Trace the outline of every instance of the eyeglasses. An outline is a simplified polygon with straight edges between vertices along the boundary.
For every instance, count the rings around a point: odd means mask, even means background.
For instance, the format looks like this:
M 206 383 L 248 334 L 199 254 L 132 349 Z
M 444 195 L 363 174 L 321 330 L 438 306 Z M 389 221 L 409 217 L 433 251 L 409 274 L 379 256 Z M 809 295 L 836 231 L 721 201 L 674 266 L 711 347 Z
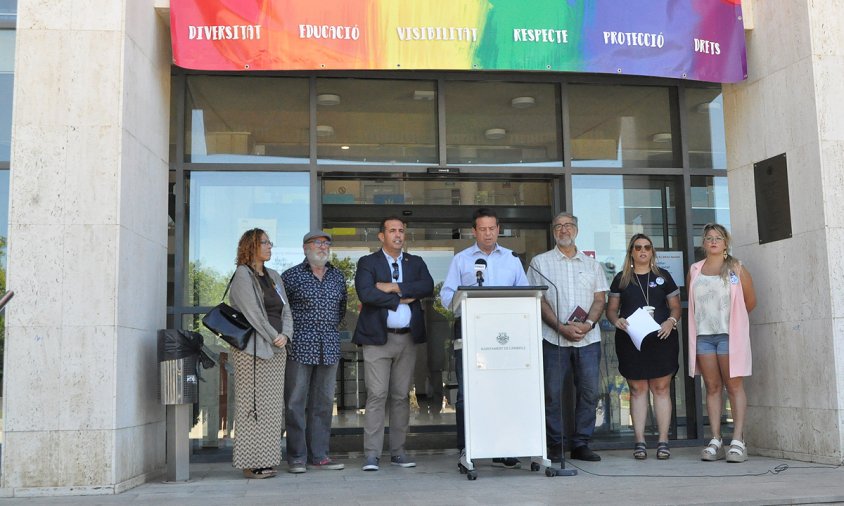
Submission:
M 393 269 L 392 273 L 392 277 L 394 281 L 398 281 L 399 275 L 399 267 L 397 262 L 393 262 L 392 265 Z
M 704 238 L 704 242 L 721 242 L 725 240 L 723 237 L 717 236 L 707 236 L 705 237 Z
M 652 245 L 650 244 L 643 244 L 645 245 L 639 244 L 635 244 L 633 247 L 635 251 L 643 251 L 641 250 L 647 251 L 651 251 L 652 249 Z
M 563 223 L 561 224 L 556 224 L 552 227 L 554 231 L 558 231 L 564 228 L 568 230 L 573 230 L 577 228 L 577 225 L 574 223 Z
M 319 239 L 317 240 L 310 241 L 308 242 L 315 245 L 318 247 L 330 247 L 332 243 L 330 240 L 323 240 Z
M 262 246 L 266 246 L 267 244 L 271 249 L 274 245 L 273 242 L 272 242 L 268 240 L 261 240 L 260 243 Z

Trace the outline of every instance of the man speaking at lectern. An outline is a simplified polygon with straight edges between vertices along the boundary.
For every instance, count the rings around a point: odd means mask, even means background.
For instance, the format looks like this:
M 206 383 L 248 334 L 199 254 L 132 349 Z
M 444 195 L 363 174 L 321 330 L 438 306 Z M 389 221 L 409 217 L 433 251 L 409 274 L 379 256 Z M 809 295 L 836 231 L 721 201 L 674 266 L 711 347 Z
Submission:
M 527 286 L 528 282 L 522 264 L 513 251 L 498 245 L 497 240 L 499 236 L 500 228 L 497 215 L 491 208 L 479 208 L 473 214 L 473 233 L 476 240 L 475 244 L 455 255 L 451 263 L 440 293 L 441 304 L 446 308 L 451 308 L 452 301 L 458 286 Z M 463 382 L 461 324 L 459 317 L 459 308 L 452 308 L 458 317 L 455 321 L 454 332 L 455 369 L 458 385 L 457 399 L 455 404 L 458 446 L 462 451 L 465 447 L 465 437 L 463 403 Z M 493 458 L 493 465 L 514 468 L 521 464 L 517 458 Z

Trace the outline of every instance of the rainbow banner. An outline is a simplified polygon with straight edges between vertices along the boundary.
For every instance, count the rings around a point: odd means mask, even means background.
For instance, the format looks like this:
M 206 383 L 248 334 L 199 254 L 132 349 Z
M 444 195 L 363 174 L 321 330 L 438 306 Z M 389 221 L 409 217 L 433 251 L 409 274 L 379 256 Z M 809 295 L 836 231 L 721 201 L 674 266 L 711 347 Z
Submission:
M 653 76 L 715 82 L 736 82 L 747 78 L 746 52 L 740 0 L 271 0 L 171 0 L 171 30 L 174 64 L 187 69 L 240 71 L 297 70 L 490 70 L 571 72 Z

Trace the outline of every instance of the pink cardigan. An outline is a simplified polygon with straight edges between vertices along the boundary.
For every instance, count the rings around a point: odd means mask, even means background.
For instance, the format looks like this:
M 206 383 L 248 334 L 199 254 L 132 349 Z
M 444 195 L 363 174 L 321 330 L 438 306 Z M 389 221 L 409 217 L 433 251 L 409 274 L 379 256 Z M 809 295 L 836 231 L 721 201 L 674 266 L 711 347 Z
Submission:
M 735 273 L 739 282 L 730 285 L 730 313 L 728 334 L 729 338 L 729 357 L 730 377 L 748 376 L 752 375 L 752 364 L 750 338 L 749 332 L 750 328 L 748 313 L 745 303 L 739 273 Z M 689 355 L 688 360 L 690 377 L 694 377 L 697 372 L 696 353 L 696 344 L 697 332 L 694 314 L 694 297 L 693 288 L 696 277 L 700 274 L 704 260 L 690 266 L 688 293 L 688 329 Z

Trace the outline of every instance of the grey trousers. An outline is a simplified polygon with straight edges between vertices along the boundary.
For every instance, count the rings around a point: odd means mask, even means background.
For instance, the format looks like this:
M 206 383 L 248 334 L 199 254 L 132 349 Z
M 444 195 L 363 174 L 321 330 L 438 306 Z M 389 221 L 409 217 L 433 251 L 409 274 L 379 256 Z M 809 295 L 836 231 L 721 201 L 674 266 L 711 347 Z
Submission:
M 409 421 L 409 393 L 413 377 L 416 359 L 416 346 L 410 333 L 404 334 L 396 334 L 388 333 L 386 345 L 363 345 L 363 352 L 367 397 L 364 421 L 364 452 L 367 457 L 380 457 L 383 447 L 387 402 L 389 398 L 390 435 L 389 442 L 391 455 L 403 455 Z

